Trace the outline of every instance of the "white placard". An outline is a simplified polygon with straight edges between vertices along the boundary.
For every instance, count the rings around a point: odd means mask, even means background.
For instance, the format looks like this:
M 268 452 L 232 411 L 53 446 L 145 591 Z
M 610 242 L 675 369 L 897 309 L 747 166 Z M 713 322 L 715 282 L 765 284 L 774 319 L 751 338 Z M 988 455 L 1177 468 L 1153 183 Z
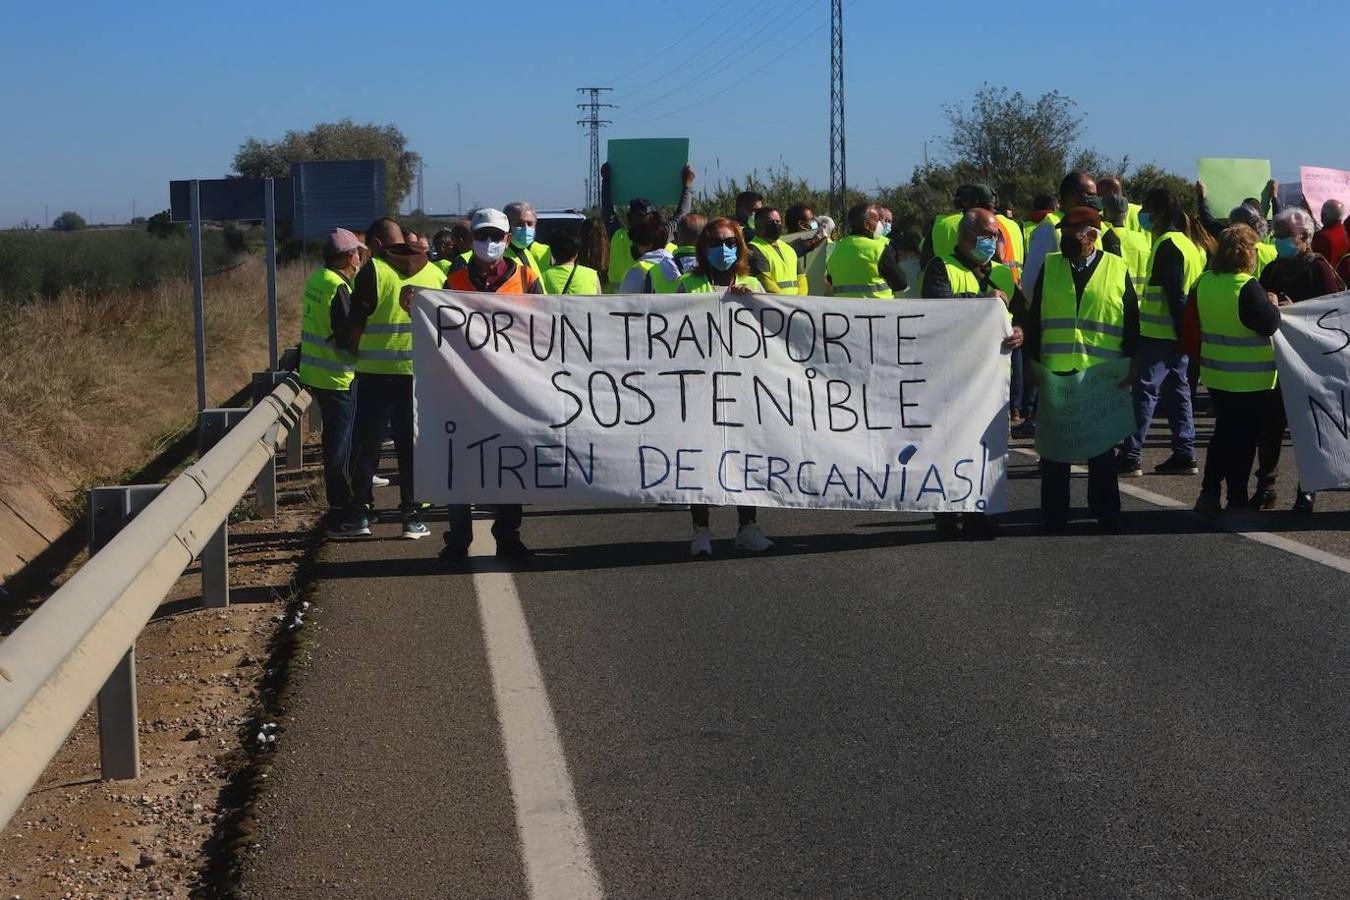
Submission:
M 415 483 L 418 500 L 434 503 L 685 503 L 850 509 L 1003 511 L 1006 489 L 1008 358 L 1000 343 L 1011 330 L 1003 305 L 995 300 L 902 301 L 733 294 L 619 295 L 588 299 L 543 295 L 501 295 L 418 290 L 413 303 L 416 424 Z
M 1316 491 L 1350 484 L 1350 423 L 1347 419 L 1346 393 L 1350 388 L 1350 291 L 1281 308 L 1282 320 L 1274 341 L 1280 383 L 1302 489 Z

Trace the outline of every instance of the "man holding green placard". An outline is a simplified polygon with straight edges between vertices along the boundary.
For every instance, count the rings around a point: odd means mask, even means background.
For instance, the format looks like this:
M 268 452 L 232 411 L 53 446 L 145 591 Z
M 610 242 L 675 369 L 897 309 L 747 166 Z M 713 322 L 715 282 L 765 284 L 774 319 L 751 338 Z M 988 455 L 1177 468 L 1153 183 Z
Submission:
M 1061 252 L 1047 254 L 1035 282 L 1029 307 L 1018 311 L 1013 322 L 1024 330 L 1024 351 L 1033 362 L 1032 370 L 1041 387 L 1036 446 L 1042 457 L 1041 499 L 1043 527 L 1048 534 L 1064 532 L 1069 516 L 1071 463 L 1087 460 L 1089 509 L 1105 533 L 1121 531 L 1121 507 L 1113 447 L 1134 426 L 1129 365 L 1139 338 L 1138 301 L 1124 259 L 1096 248 L 1102 229 L 1100 213 L 1089 206 L 1071 208 L 1058 225 Z

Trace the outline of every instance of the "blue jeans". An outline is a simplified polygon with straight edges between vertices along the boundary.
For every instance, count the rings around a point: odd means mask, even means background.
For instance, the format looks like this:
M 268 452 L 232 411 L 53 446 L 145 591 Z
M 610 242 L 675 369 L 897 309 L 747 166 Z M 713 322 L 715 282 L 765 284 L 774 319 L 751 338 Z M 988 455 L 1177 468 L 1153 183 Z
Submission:
M 1022 348 L 1018 347 L 1011 352 L 1010 395 L 1010 411 L 1020 411 L 1024 418 L 1031 418 L 1034 411 L 1037 395 L 1037 388 L 1033 386 L 1027 387 L 1025 379 L 1025 363 Z
M 356 405 L 354 391 L 348 390 L 324 389 L 309 387 L 309 391 L 318 405 L 322 423 L 322 450 L 326 498 L 330 512 L 345 509 L 351 501 L 349 462 Z
M 1123 457 L 1133 462 L 1140 462 L 1143 446 L 1156 408 L 1160 402 L 1165 403 L 1172 436 L 1172 454 L 1193 460 L 1195 434 L 1188 375 L 1189 361 L 1176 341 L 1140 338 L 1135 353 L 1136 378 L 1133 390 L 1133 397 L 1137 431 L 1125 439 L 1121 449 Z

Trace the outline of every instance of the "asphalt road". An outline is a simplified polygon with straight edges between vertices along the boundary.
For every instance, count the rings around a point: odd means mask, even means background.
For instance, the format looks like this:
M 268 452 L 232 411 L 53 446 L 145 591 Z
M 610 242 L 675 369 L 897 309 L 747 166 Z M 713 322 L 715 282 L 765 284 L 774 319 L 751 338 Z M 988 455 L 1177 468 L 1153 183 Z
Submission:
M 1194 515 L 1126 499 L 1128 535 L 1099 536 L 1086 524 L 1054 538 L 1037 534 L 1035 464 L 1013 456 L 1012 507 L 996 542 L 939 542 L 924 516 L 763 511 L 760 521 L 780 545 L 772 555 L 749 559 L 730 550 L 734 512 L 714 512 L 718 556 L 706 562 L 687 559 L 687 513 L 676 509 L 532 510 L 523 535 L 541 556 L 514 579 L 599 883 L 608 897 L 1179 896 L 1342 896 L 1350 891 L 1350 632 L 1345 605 L 1350 575 L 1205 524 Z M 473 575 L 445 572 L 435 559 L 440 537 L 404 543 L 386 523 L 372 540 L 330 543 L 321 566 L 312 659 L 298 680 L 242 889 L 247 897 L 525 897 L 531 895 Z

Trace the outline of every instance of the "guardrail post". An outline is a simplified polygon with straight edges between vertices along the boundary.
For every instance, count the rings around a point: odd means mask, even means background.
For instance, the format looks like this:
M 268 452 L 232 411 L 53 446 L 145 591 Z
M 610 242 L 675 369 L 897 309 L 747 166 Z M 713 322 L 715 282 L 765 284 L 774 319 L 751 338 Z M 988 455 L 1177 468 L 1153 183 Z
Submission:
M 139 744 L 135 668 L 135 648 L 133 643 L 97 695 L 101 774 L 104 779 L 121 780 L 139 778 Z M 165 488 L 163 484 L 95 488 L 87 494 L 90 556 L 99 551 Z
M 220 608 L 229 606 L 228 535 L 228 520 L 222 523 L 203 548 L 200 555 L 201 564 L 203 605 L 208 608 Z M 245 417 L 251 410 L 244 408 L 202 410 L 199 419 L 199 454 L 204 456 L 231 428 Z M 273 480 L 273 493 L 276 486 Z

